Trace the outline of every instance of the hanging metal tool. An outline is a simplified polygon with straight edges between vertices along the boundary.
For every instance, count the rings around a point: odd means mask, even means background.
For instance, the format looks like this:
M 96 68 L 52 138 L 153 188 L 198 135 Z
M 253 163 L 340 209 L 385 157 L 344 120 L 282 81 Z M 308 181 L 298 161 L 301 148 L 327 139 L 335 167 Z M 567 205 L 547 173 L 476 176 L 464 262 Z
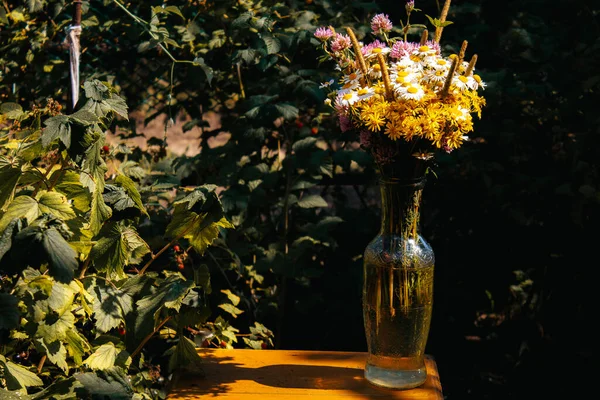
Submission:
M 73 5 L 74 11 L 71 25 L 67 29 L 67 36 L 66 40 L 69 45 L 70 61 L 70 75 L 71 91 L 70 112 L 74 111 L 79 99 L 80 83 L 80 74 L 79 70 L 80 58 L 80 35 L 82 30 L 81 25 L 81 10 L 82 0 L 74 0 Z

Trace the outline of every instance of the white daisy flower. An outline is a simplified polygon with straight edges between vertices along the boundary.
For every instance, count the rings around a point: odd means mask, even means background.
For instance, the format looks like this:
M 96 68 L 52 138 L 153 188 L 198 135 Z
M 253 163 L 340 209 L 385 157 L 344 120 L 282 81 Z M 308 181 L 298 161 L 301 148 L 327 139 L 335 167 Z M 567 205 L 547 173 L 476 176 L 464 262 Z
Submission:
M 432 69 L 437 70 L 443 70 L 448 71 L 451 66 L 452 62 L 449 60 L 439 57 L 440 58 L 436 58 L 429 63 L 429 67 Z
M 425 93 L 425 92 L 421 86 L 417 84 L 413 84 L 411 85 L 403 88 L 398 94 L 402 100 L 420 100 L 424 97 Z
M 484 88 L 488 85 L 486 83 L 482 81 L 480 76 L 476 74 L 473 74 L 472 76 L 476 83 L 475 90 L 476 90 L 479 88 L 486 89 Z
M 370 87 L 365 87 L 361 88 L 356 92 L 359 99 L 360 102 L 369 98 L 375 94 L 375 92 L 374 88 Z
M 342 95 L 349 92 L 354 91 L 360 87 L 360 84 L 358 80 L 354 81 L 350 81 L 346 83 L 339 89 L 337 93 Z
M 362 78 L 362 74 L 361 72 L 357 70 L 358 71 L 353 71 L 352 73 L 343 76 L 342 81 L 343 84 L 352 83 L 359 83 L 360 79 Z
M 453 77 L 452 82 L 452 84 L 460 91 L 464 91 L 468 89 L 469 89 L 468 84 L 469 80 L 467 76 L 461 75 L 460 75 Z
M 322 84 L 318 87 L 321 88 L 325 88 L 331 86 L 335 81 L 336 80 L 332 79 L 326 82 L 320 83 Z
M 426 74 L 424 76 L 424 81 L 425 81 L 432 84 L 436 86 L 439 84 L 443 84 L 445 81 L 448 74 L 448 71 L 443 69 L 436 69 L 430 71 Z
M 437 57 L 436 51 L 428 46 L 424 45 L 425 46 L 421 46 L 417 49 L 412 52 L 412 56 L 418 58 L 420 61 L 420 63 L 428 64 L 434 61 Z
M 422 66 L 421 61 L 418 57 L 414 56 L 404 56 L 399 59 L 397 63 L 396 63 L 399 69 L 402 69 L 414 71 L 419 71 L 423 70 L 423 64 Z
M 356 91 L 349 91 L 343 94 L 342 94 L 340 98 L 339 99 L 341 105 L 344 106 L 350 106 L 359 101 L 359 97 Z
M 374 63 L 368 70 L 368 76 L 373 79 L 380 79 L 382 78 L 382 74 L 380 65 L 378 63 Z
M 391 52 L 391 48 L 390 48 L 384 43 L 376 39 L 375 41 L 365 46 L 361 46 L 361 52 L 365 58 L 369 59 L 375 57 L 379 54 L 386 55 Z
M 462 61 L 458 67 L 457 70 L 458 73 L 464 73 L 468 67 L 469 63 L 465 61 Z

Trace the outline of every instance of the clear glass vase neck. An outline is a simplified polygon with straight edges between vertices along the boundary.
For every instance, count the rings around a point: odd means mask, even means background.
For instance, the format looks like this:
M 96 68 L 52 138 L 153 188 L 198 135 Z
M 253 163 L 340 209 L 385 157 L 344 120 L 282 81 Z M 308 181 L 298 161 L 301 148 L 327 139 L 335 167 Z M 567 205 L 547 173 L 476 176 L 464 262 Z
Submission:
M 417 239 L 420 233 L 420 217 L 422 201 L 422 194 L 427 180 L 423 177 L 415 179 L 398 179 L 390 178 L 380 179 L 379 183 L 381 195 L 381 235 L 392 235 L 399 236 L 405 239 Z

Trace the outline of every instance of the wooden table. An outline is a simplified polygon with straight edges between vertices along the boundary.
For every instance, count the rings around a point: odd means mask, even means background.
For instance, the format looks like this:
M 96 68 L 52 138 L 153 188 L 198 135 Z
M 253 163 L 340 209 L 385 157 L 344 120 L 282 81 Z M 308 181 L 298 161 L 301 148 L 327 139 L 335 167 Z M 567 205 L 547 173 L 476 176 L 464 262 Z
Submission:
M 408 390 L 392 390 L 380 388 L 370 384 L 364 379 L 363 370 L 367 353 L 339 352 L 241 349 L 230 350 L 200 349 L 199 352 L 205 363 L 205 377 L 185 375 L 178 376 L 174 379 L 168 400 L 201 399 L 276 400 L 304 399 L 309 400 L 332 400 L 337 398 L 347 400 L 369 399 L 388 400 L 443 400 L 442 390 L 435 361 L 431 357 L 427 357 L 426 362 L 428 377 L 426 382 L 420 387 Z

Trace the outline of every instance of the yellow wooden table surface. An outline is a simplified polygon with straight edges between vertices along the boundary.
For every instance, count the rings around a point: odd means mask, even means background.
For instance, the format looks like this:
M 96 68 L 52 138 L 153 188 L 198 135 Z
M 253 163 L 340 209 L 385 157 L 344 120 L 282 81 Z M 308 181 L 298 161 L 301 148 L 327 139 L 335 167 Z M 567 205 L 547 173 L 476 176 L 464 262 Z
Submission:
M 363 370 L 367 354 L 354 352 L 332 352 L 316 351 L 227 349 L 199 349 L 200 354 L 204 361 L 205 377 L 182 375 L 175 378 L 167 400 L 192 399 L 196 400 L 207 399 L 272 400 L 294 399 L 331 400 L 338 398 L 346 400 L 370 399 L 409 400 L 443 400 L 442 390 L 436 365 L 432 358 L 428 357 L 426 361 L 428 377 L 426 382 L 420 387 L 408 390 L 392 390 L 380 388 L 370 384 L 364 379 Z

